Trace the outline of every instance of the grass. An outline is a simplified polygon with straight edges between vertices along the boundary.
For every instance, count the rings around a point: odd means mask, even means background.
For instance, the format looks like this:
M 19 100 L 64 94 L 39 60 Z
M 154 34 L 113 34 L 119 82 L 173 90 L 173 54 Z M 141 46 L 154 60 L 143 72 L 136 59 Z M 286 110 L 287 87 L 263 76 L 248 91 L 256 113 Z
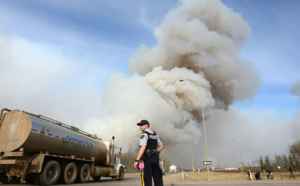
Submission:
M 209 174 L 208 176 L 210 181 L 247 181 L 248 179 L 248 174 L 245 172 L 234 173 L 230 172 L 209 172 Z M 207 181 L 207 172 L 199 172 L 201 173 L 195 172 L 187 172 L 189 173 L 184 173 L 184 180 L 189 181 Z M 283 180 L 289 180 L 290 173 L 288 172 L 273 172 L 273 176 L 274 178 L 273 180 Z M 262 172 L 260 173 L 262 180 L 268 180 L 267 175 L 269 174 L 266 172 Z M 296 172 L 294 172 L 294 176 L 295 175 L 297 179 L 300 179 L 300 173 Z M 255 180 L 255 172 L 253 172 L 252 175 L 253 180 Z M 181 176 L 182 178 L 182 173 Z M 295 178 L 290 178 L 293 179 Z

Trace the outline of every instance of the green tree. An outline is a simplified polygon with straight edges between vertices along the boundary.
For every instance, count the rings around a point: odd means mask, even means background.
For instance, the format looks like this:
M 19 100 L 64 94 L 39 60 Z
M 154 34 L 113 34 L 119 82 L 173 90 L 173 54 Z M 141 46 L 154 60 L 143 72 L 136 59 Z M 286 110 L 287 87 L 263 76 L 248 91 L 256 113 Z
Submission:
M 266 169 L 265 168 L 264 162 L 262 157 L 260 155 L 260 158 L 259 163 L 262 171 Z
M 291 168 L 295 169 L 294 162 L 294 161 L 291 155 L 290 154 L 288 158 L 288 162 L 289 168 Z
M 281 156 L 279 155 L 275 155 L 275 160 L 271 162 L 269 156 L 266 156 L 264 161 L 261 155 L 259 159 L 260 160 L 255 161 L 259 163 L 261 170 L 276 170 L 279 165 L 282 169 L 282 171 L 288 171 L 288 170 L 290 167 L 294 169 L 295 170 L 300 171 L 300 141 L 297 142 L 289 146 L 289 150 L 288 154 L 284 154 Z M 251 164 L 247 165 L 250 166 L 250 165 Z
M 282 168 L 282 157 L 279 155 L 275 155 L 275 160 L 276 166 L 281 166 Z
M 282 165 L 285 170 L 288 170 L 289 166 L 288 159 L 286 155 L 283 155 L 282 160 L 283 165 Z
M 289 160 L 292 162 L 288 162 L 291 164 L 289 165 L 294 167 L 292 168 L 299 170 L 300 168 L 300 141 L 297 142 L 293 144 L 294 145 L 289 146 Z
M 266 170 L 271 170 L 271 166 L 272 168 L 271 163 L 268 155 L 267 157 L 266 155 L 265 159 L 264 168 L 265 166 Z
M 282 167 L 282 171 L 283 170 L 282 163 L 283 165 L 282 161 L 282 157 L 279 155 L 275 155 L 275 161 L 272 162 L 272 166 L 273 170 L 276 170 L 278 166 Z

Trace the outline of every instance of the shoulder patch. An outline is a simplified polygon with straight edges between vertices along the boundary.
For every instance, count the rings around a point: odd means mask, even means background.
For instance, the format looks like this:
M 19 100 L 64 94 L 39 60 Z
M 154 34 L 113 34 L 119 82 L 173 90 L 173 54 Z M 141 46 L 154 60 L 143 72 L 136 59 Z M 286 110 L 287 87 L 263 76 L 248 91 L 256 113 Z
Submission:
M 144 137 L 144 135 L 141 135 L 140 139 L 143 139 Z

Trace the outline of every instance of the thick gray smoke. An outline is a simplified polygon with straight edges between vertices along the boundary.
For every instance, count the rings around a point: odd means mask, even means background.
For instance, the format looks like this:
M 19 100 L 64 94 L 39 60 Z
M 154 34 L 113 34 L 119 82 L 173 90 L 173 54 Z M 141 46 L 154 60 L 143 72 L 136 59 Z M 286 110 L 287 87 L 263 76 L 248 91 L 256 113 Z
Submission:
M 211 1 L 205 1 L 182 1 L 182 6 L 175 10 L 170 11 L 165 20 L 154 32 L 159 44 L 152 49 L 150 49 L 145 46 L 141 46 L 138 50 L 135 56 L 131 59 L 130 68 L 130 73 L 137 73 L 141 75 L 151 74 L 155 67 L 162 66 L 162 69 L 169 71 L 177 67 L 191 69 L 190 74 L 194 73 L 202 76 L 210 85 L 207 89 L 210 91 L 214 99 L 216 108 L 227 109 L 234 101 L 253 97 L 255 93 L 256 88 L 260 85 L 260 81 L 255 70 L 253 68 L 251 63 L 239 60 L 238 53 L 246 37 L 250 31 L 250 29 L 246 22 L 237 14 L 233 12 L 219 1 L 215 0 Z M 189 79 L 185 73 L 180 76 L 174 76 L 174 78 L 171 73 L 166 77 L 172 81 L 166 85 L 171 84 L 180 78 Z M 161 76 L 157 71 L 156 76 Z
M 227 109 L 235 101 L 254 97 L 256 89 L 260 86 L 260 80 L 251 62 L 241 61 L 238 57 L 238 53 L 244 42 L 245 37 L 249 34 L 250 28 L 240 15 L 235 13 L 225 6 L 219 0 L 203 0 L 199 1 L 187 0 L 181 2 L 180 7 L 169 12 L 162 24 L 155 29 L 155 35 L 157 39 L 158 45 L 151 49 L 143 45 L 139 47 L 135 55 L 130 60 L 129 69 L 132 75 L 129 79 L 115 73 L 111 76 L 104 94 L 100 119 L 91 120 L 89 127 L 93 128 L 100 123 L 105 125 L 101 125 L 101 131 L 112 131 L 116 136 L 123 137 L 119 141 L 120 145 L 133 152 L 137 149 L 139 129 L 136 125 L 142 118 L 150 121 L 150 128 L 158 132 L 167 149 L 162 153 L 170 159 L 168 154 L 172 154 L 172 159 L 182 159 L 188 150 L 194 149 L 193 144 L 197 144 L 201 141 L 202 131 L 202 108 L 207 114 L 214 109 Z M 111 132 L 104 132 L 111 135 Z

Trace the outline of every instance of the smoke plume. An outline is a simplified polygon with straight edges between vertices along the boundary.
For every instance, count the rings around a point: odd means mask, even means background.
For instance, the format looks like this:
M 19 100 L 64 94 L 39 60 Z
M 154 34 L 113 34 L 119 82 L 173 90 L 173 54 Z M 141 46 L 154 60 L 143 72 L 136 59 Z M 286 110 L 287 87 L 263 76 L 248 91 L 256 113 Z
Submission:
M 255 70 L 253 68 L 251 63 L 245 61 L 241 61 L 238 57 L 238 53 L 243 43 L 245 38 L 249 34 L 250 29 L 246 22 L 237 14 L 233 12 L 218 1 L 182 1 L 182 5 L 178 9 L 170 11 L 165 20 L 155 31 L 155 35 L 159 44 L 152 49 L 143 46 L 139 47 L 136 54 L 130 61 L 130 72 L 145 75 L 152 72 L 155 67 L 162 66 L 163 70 L 171 71 L 174 68 L 186 68 L 197 74 L 201 75 L 210 85 L 209 90 L 213 96 L 216 108 L 226 109 L 235 101 L 253 97 L 255 93 L 256 88 L 260 85 L 260 81 Z M 184 75 L 172 77 L 172 72 L 167 77 L 175 82 L 179 78 L 189 78 Z
M 217 0 L 204 0 L 198 1 L 186 0 L 181 2 L 180 6 L 167 14 L 164 21 L 154 30 L 158 45 L 152 48 L 142 45 L 138 48 L 136 53 L 130 60 L 129 70 L 132 76 L 128 78 L 117 74 L 112 74 L 102 98 L 102 105 L 101 114 L 98 119 L 91 120 L 89 127 L 93 127 L 101 123 L 101 131 L 112 131 L 117 136 L 121 137 L 118 143 L 127 150 L 135 152 L 138 146 L 139 129 L 135 124 L 143 119 L 149 120 L 151 128 L 158 133 L 166 148 L 162 155 L 172 154 L 172 159 L 181 159 L 185 153 L 179 153 L 191 148 L 196 144 L 200 143 L 202 136 L 202 110 L 207 117 L 211 111 L 217 109 L 227 110 L 235 101 L 254 97 L 257 89 L 260 85 L 260 79 L 251 62 L 239 60 L 238 54 L 240 49 L 243 45 L 245 37 L 249 34 L 250 28 L 240 15 L 234 12 Z

